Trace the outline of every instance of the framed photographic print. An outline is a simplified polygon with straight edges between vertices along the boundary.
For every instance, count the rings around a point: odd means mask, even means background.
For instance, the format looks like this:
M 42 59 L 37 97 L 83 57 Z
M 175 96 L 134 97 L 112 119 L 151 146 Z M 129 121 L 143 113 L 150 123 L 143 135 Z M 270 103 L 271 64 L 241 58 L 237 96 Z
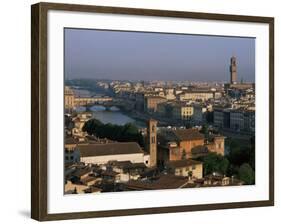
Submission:
M 131 215 L 266 206 L 273 206 L 274 199 L 274 18 L 144 9 L 46 3 L 32 5 L 32 148 L 32 218 L 42 221 L 49 220 Z

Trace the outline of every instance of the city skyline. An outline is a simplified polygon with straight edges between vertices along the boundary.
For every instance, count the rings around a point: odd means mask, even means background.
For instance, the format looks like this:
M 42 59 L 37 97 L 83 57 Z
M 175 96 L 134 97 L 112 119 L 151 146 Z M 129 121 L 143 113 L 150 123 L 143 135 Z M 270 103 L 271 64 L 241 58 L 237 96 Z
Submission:
M 241 79 L 246 82 L 255 82 L 255 38 L 250 38 L 194 35 L 186 34 L 172 34 L 117 31 L 92 30 L 84 29 L 72 29 L 66 28 L 65 33 L 65 77 L 69 79 L 86 78 L 97 79 L 120 80 L 141 80 L 150 81 L 155 80 L 172 81 L 217 81 L 228 82 L 230 73 L 229 68 L 231 56 L 235 56 L 237 60 L 238 83 Z
M 256 104 L 254 79 L 255 69 L 255 39 L 247 38 L 129 32 L 65 29 L 65 78 L 64 101 L 65 120 L 64 151 L 65 173 L 64 190 L 65 194 L 92 194 L 108 192 L 115 192 L 188 188 L 204 188 L 208 187 L 254 185 L 256 172 L 255 159 Z

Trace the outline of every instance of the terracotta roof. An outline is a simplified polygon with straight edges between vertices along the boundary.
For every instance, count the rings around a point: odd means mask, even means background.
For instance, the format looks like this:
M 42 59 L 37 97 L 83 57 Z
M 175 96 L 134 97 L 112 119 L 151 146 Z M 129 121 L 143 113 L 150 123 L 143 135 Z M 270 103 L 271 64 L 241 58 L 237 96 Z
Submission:
M 200 145 L 196 146 L 191 149 L 191 153 L 193 154 L 197 154 L 208 153 L 208 147 L 207 147 L 204 145 Z
M 146 168 L 146 165 L 143 163 L 133 163 L 130 161 L 112 161 L 108 162 L 109 165 L 117 167 L 123 169 L 133 169 L 142 168 Z
M 166 100 L 166 98 L 159 96 L 146 96 L 146 98 L 151 99 L 161 99 Z
M 96 180 L 96 178 L 91 176 L 88 176 L 86 177 L 82 179 L 81 178 L 81 182 L 84 184 L 88 184 L 87 183 L 92 181 L 95 180 Z
M 147 168 L 147 166 L 143 163 L 134 163 L 130 166 L 132 167 L 128 167 L 132 169 L 143 168 Z
M 113 177 L 117 175 L 118 173 L 114 171 L 106 170 L 104 171 L 102 171 L 101 175 L 106 176 L 112 176 Z
M 99 192 L 103 189 L 98 188 L 94 186 L 91 186 L 83 191 L 86 193 L 92 193 Z
M 170 189 L 181 188 L 187 183 L 188 179 L 184 177 L 177 176 L 168 174 L 169 175 L 161 175 L 158 180 L 153 181 L 149 181 L 133 180 L 129 181 L 125 186 L 130 189 L 139 190 L 144 190 L 163 189 Z
M 121 168 L 126 168 L 131 166 L 132 164 L 132 162 L 128 160 L 129 161 L 110 161 L 107 163 L 111 166 L 115 166 Z
M 227 137 L 220 135 L 216 134 L 218 135 L 212 134 L 208 137 L 209 142 L 210 141 L 214 141 L 215 138 L 220 139 L 218 138 L 223 139 L 221 138 L 225 139 Z
M 77 147 L 80 151 L 80 156 L 83 157 L 102 156 L 111 155 L 128 154 L 132 154 L 143 153 L 143 151 L 140 147 L 138 143 L 134 142 L 118 142 L 114 143 L 98 144 L 78 145 Z
M 208 89 L 194 89 L 192 90 L 187 90 L 182 93 L 182 94 L 187 93 L 214 93 L 218 91 L 212 91 Z
M 168 167 L 175 168 L 185 167 L 199 164 L 202 164 L 202 162 L 194 160 L 188 159 L 184 160 L 170 161 L 167 164 Z
M 156 176 L 158 172 L 157 168 L 147 168 L 145 171 L 140 174 L 141 178 L 144 178 Z
M 197 129 L 193 129 L 191 128 L 189 129 L 178 129 L 173 131 L 176 137 L 181 141 L 182 141 L 199 140 L 204 139 L 204 135 L 200 133 Z

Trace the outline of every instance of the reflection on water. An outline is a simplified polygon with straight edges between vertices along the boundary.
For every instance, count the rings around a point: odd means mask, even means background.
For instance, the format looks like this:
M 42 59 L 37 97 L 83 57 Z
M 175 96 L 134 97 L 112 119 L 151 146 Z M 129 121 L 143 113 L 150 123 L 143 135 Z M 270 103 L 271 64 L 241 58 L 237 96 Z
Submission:
M 106 111 L 106 108 L 104 106 L 100 105 L 94 105 L 96 106 L 92 106 L 90 109 L 91 111 L 96 112 Z
M 145 126 L 144 122 L 138 121 L 134 119 L 123 113 L 121 112 L 119 108 L 114 106 L 108 109 L 107 111 L 106 108 L 104 106 L 100 105 L 94 105 L 96 106 L 92 106 L 90 109 L 93 113 L 93 118 L 97 119 L 106 124 L 106 123 L 110 123 L 119 125 L 123 125 L 127 123 L 134 123 L 136 126 L 141 127 L 145 127 Z M 78 112 L 82 112 L 86 110 L 86 108 L 84 107 L 77 107 L 76 110 Z
M 75 109 L 76 112 L 82 112 L 86 111 L 86 108 L 81 106 L 77 107 Z
M 108 111 L 95 111 L 97 112 L 93 112 L 94 118 L 98 119 L 99 120 L 104 123 L 111 123 L 121 125 L 123 125 L 127 123 L 135 123 L 135 120 L 131 118 L 126 115 L 125 115 L 120 112 L 114 111 L 116 112 Z

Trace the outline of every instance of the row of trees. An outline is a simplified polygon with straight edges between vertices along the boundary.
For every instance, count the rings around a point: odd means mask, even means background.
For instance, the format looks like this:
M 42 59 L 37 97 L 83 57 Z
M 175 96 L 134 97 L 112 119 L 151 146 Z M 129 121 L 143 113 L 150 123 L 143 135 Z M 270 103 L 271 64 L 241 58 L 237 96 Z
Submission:
M 204 175 L 212 174 L 214 172 L 218 172 L 225 175 L 230 176 L 236 176 L 246 184 L 254 184 L 255 182 L 255 172 L 253 168 L 248 164 L 250 163 L 242 163 L 239 167 L 239 165 L 232 164 L 230 163 L 228 158 L 217 154 L 215 153 L 209 153 L 208 155 L 201 158 L 200 160 L 203 162 L 204 166 Z M 232 168 L 235 167 L 235 169 Z
M 134 124 L 130 123 L 128 123 L 124 125 L 118 125 L 109 123 L 105 124 L 100 121 L 96 119 L 92 119 L 88 121 L 87 121 L 84 126 L 82 130 L 90 135 L 95 135 L 96 137 L 103 138 L 107 138 L 115 141 L 126 142 L 138 142 L 142 147 L 144 144 L 144 142 L 142 134 L 140 133 L 138 129 Z
M 255 137 L 252 137 L 248 143 L 232 139 L 229 139 L 229 153 L 225 156 L 229 159 L 230 165 L 228 171 L 229 176 L 230 175 L 236 175 L 247 184 L 254 184 L 255 182 Z
M 241 180 L 245 182 L 245 184 L 255 184 L 255 144 L 254 137 L 250 140 L 250 144 L 240 144 L 242 143 L 235 140 L 231 140 L 227 143 L 230 149 L 228 154 L 224 156 L 214 153 L 210 153 L 206 156 L 199 158 L 204 164 L 204 175 L 210 174 L 214 172 L 218 172 L 224 174 L 228 176 L 236 176 Z

